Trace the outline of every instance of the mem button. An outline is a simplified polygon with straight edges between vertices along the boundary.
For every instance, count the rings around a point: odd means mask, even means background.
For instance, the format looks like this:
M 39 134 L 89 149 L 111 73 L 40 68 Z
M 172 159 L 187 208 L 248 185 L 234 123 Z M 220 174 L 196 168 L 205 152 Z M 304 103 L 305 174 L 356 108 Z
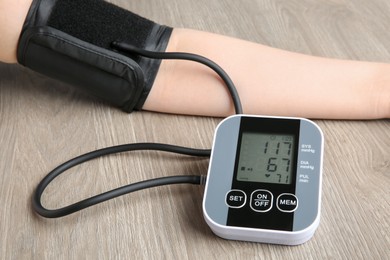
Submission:
M 279 195 L 277 199 L 277 204 L 276 202 L 277 207 L 280 211 L 289 213 L 290 212 L 294 212 L 298 207 L 298 198 L 293 194 L 288 193 L 284 193 L 280 195 Z
M 240 208 L 244 206 L 246 202 L 246 195 L 243 191 L 239 190 L 231 190 L 226 194 L 226 198 L 225 200 L 227 205 L 231 208 Z

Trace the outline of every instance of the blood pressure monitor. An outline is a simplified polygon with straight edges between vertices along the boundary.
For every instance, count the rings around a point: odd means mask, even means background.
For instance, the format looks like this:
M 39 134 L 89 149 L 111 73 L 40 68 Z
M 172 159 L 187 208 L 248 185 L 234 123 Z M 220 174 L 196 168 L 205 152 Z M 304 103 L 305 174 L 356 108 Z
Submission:
M 214 233 L 223 238 L 248 241 L 292 245 L 304 243 L 312 237 L 319 223 L 320 215 L 321 184 L 323 149 L 323 134 L 319 127 L 310 120 L 299 118 L 265 117 L 242 115 L 237 115 L 228 118 L 221 122 L 217 128 L 215 135 L 203 202 L 203 212 L 206 221 Z

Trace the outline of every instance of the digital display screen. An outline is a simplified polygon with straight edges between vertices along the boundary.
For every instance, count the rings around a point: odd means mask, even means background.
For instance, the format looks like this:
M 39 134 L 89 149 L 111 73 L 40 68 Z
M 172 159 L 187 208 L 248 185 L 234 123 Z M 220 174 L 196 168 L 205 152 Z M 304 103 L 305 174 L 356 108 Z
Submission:
M 291 184 L 293 175 L 294 144 L 295 140 L 295 135 L 273 134 L 250 132 L 243 132 L 241 141 L 241 145 L 239 149 L 239 158 L 237 170 L 237 181 L 244 181 L 281 184 Z

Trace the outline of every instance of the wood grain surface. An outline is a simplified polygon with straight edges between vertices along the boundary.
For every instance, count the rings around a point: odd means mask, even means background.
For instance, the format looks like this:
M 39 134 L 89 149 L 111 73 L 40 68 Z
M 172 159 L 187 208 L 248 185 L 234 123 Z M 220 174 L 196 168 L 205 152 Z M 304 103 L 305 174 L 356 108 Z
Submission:
M 76 91 L 66 85 L 37 74 L 17 65 L 0 64 L 0 259 L 366 259 L 390 259 L 390 120 L 366 121 L 338 121 L 316 120 L 326 136 L 325 148 L 321 223 L 313 238 L 305 244 L 293 247 L 223 240 L 212 233 L 203 219 L 201 206 L 204 187 L 198 186 L 180 185 L 150 189 L 119 198 L 61 219 L 49 220 L 39 217 L 31 210 L 31 196 L 38 182 L 57 165 L 82 153 L 112 145 L 139 142 L 160 142 L 207 149 L 211 146 L 214 129 L 221 119 L 138 112 L 128 115 L 108 105 Z M 152 0 L 138 1 L 117 0 L 110 1 L 150 19 L 169 26 L 200 29 L 253 41 L 280 48 L 319 56 L 372 61 L 390 62 L 390 2 L 386 0 L 230 0 Z M 42 198 L 46 207 L 59 207 L 119 186 L 146 179 L 177 174 L 206 174 L 209 160 L 155 152 L 133 152 L 102 158 L 70 170 L 51 184 Z

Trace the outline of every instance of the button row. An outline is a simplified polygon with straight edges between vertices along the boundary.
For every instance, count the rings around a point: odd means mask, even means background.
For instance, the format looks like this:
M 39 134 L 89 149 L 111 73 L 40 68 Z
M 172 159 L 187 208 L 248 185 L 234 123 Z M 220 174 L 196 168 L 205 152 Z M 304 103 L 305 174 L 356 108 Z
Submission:
M 250 206 L 253 211 L 260 212 L 267 212 L 271 210 L 273 206 L 273 195 L 270 191 L 266 190 L 259 189 L 252 192 L 250 200 Z M 298 198 L 294 194 L 288 193 L 284 193 L 279 195 L 276 201 L 276 207 L 282 212 L 286 212 L 288 213 L 293 212 L 297 209 L 298 205 Z M 225 201 L 227 205 L 231 208 L 240 208 L 244 207 L 247 201 L 247 196 L 245 192 L 240 190 L 230 190 L 226 195 Z

